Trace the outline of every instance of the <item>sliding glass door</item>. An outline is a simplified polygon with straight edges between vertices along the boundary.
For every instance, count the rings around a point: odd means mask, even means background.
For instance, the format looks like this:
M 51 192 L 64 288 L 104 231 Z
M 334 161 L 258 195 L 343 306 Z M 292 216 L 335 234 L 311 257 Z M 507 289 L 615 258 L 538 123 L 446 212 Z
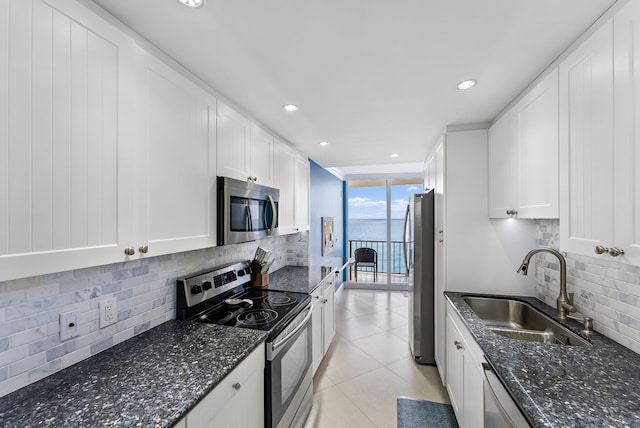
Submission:
M 421 191 L 422 181 L 418 179 L 395 180 L 360 180 L 348 182 L 348 210 L 347 217 L 348 255 L 358 262 L 351 266 L 349 280 L 352 284 L 370 285 L 374 284 L 386 288 L 404 288 L 406 284 L 406 270 L 403 253 L 402 241 L 404 230 L 404 217 L 410 195 Z

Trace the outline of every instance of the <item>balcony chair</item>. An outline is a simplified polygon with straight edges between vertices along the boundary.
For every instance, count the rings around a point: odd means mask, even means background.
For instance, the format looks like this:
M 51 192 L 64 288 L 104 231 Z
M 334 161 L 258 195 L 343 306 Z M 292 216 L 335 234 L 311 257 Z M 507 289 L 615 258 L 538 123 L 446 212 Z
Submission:
M 367 269 L 372 268 L 374 273 L 374 282 L 375 284 L 378 270 L 378 261 L 377 254 L 376 250 L 369 248 L 363 248 L 357 248 L 354 253 L 355 261 L 353 265 L 355 273 L 355 281 L 358 282 L 357 276 L 358 268 L 361 267 Z

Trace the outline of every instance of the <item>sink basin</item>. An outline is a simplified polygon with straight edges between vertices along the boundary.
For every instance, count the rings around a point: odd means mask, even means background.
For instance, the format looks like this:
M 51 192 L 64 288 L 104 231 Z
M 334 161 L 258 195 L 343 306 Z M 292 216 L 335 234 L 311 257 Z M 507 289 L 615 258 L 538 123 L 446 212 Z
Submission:
M 471 296 L 463 296 L 465 301 L 478 316 L 493 332 L 502 336 L 514 339 L 534 342 L 591 347 L 590 343 L 525 302 L 506 298 L 502 298 Z

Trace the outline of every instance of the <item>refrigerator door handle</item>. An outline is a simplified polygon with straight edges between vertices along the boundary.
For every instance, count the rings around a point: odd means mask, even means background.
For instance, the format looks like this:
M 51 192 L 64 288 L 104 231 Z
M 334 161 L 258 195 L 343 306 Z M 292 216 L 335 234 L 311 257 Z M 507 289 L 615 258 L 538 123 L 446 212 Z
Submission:
M 405 264 L 406 274 L 408 277 L 409 273 L 408 257 L 407 246 L 407 228 L 410 212 L 410 205 L 407 205 L 405 213 L 404 224 L 404 226 L 403 231 L 404 229 L 403 238 L 403 249 Z

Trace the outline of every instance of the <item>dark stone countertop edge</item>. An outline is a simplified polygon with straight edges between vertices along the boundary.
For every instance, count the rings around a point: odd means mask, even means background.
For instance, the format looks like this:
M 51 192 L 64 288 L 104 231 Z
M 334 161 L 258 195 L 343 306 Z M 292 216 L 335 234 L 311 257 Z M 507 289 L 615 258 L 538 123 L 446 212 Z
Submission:
M 310 294 L 321 284 L 326 280 L 328 276 L 336 272 L 338 268 L 330 266 L 298 266 L 288 265 L 269 273 L 269 285 L 265 288 L 273 290 L 305 293 Z
M 533 427 L 598 426 L 640 426 L 640 355 L 597 332 L 588 337 L 581 333 L 582 325 L 575 320 L 558 320 L 555 309 L 533 297 L 485 294 L 470 292 L 445 292 L 446 298 L 454 307 L 467 328 L 482 350 L 486 359 L 511 395 L 518 407 Z M 462 296 L 474 296 L 508 298 L 528 303 L 549 317 L 590 342 L 592 346 L 588 348 L 572 346 L 535 343 L 506 338 L 493 333 L 478 317 L 464 300 Z

